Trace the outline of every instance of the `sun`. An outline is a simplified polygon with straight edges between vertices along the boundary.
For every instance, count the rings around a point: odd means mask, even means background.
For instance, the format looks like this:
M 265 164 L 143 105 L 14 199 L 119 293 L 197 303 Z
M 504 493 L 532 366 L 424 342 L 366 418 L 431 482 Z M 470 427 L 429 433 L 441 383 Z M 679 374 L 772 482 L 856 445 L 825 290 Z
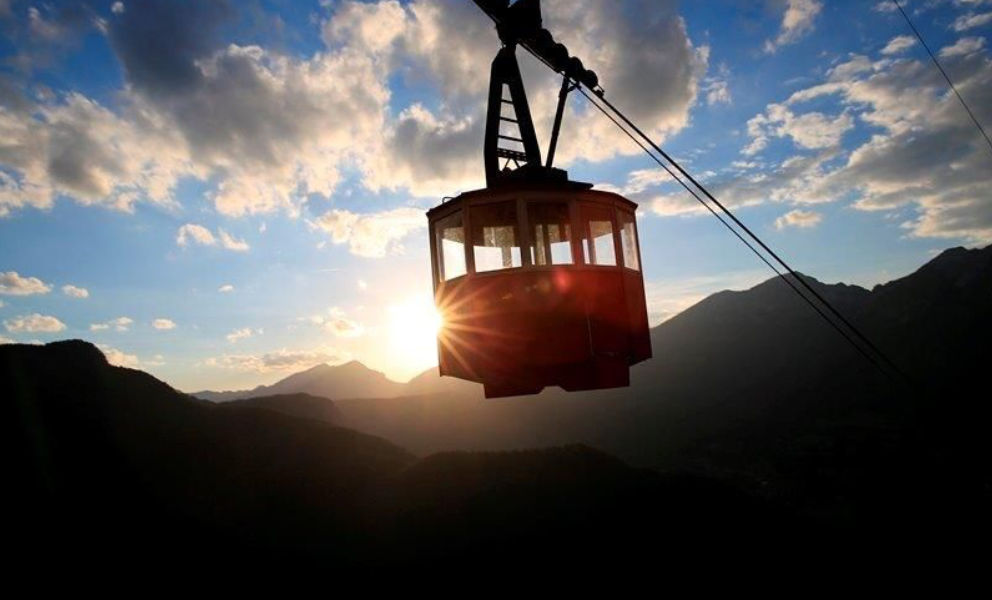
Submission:
M 442 318 L 430 296 L 419 296 L 409 298 L 388 308 L 389 320 L 389 350 L 391 362 L 400 369 L 409 370 L 425 369 L 437 364 L 437 352 L 436 339 L 442 325 Z

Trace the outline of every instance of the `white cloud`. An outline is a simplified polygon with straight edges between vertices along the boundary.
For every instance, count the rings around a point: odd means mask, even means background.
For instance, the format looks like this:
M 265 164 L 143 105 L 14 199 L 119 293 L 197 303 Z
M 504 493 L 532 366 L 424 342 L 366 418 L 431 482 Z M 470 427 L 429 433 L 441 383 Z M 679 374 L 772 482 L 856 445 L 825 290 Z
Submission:
M 112 4 L 111 9 L 112 14 L 123 14 L 125 10 L 125 6 L 123 2 L 117 1 Z
M 102 351 L 107 360 L 111 365 L 135 369 L 139 368 L 141 362 L 137 356 L 132 354 L 127 353 L 105 344 L 97 344 L 98 348 Z
M 871 136 L 851 149 L 825 148 L 815 155 L 794 157 L 774 170 L 721 181 L 713 186 L 718 198 L 729 203 L 745 201 L 802 204 L 850 199 L 856 209 L 871 211 L 911 210 L 914 214 L 901 224 L 909 236 L 961 240 L 972 245 L 992 243 L 992 205 L 987 197 L 992 181 L 987 145 L 941 77 L 928 61 L 907 59 L 871 61 L 868 57 L 855 56 L 831 70 L 824 82 L 796 92 L 779 105 L 796 114 L 805 102 L 834 97 L 852 117 L 872 130 Z M 985 48 L 968 54 L 953 53 L 945 58 L 945 65 L 980 122 L 992 122 L 992 63 Z M 769 115 L 779 110 L 772 105 L 758 120 L 755 133 L 771 135 Z
M 843 135 L 854 126 L 853 118 L 846 112 L 832 118 L 819 112 L 812 112 L 796 115 L 784 104 L 770 104 L 765 113 L 757 115 L 748 121 L 748 132 L 752 139 L 752 143 L 741 152 L 746 155 L 754 155 L 766 146 L 770 137 L 790 137 L 798 147 L 808 149 L 821 149 L 839 146 Z
M 172 320 L 164 318 L 157 318 L 152 321 L 152 327 L 157 330 L 170 330 L 175 328 L 176 324 Z
M 368 284 L 365 280 L 361 279 L 357 280 L 357 285 L 358 289 L 362 291 L 366 291 L 368 288 Z
M 358 256 L 376 258 L 402 252 L 401 240 L 411 233 L 427 226 L 425 212 L 420 209 L 404 207 L 382 212 L 361 214 L 343 210 L 334 209 L 313 220 L 312 225 L 318 229 L 327 233 L 335 244 L 348 244 L 350 252 Z
M 236 343 L 237 341 L 251 337 L 254 333 L 251 328 L 240 328 L 242 329 L 237 329 L 228 334 L 225 338 L 231 343 Z
M 267 372 L 280 371 L 299 371 L 323 363 L 338 363 L 347 359 L 347 355 L 330 349 L 295 351 L 283 349 L 259 355 L 226 355 L 209 358 L 205 361 L 205 366 L 243 371 Z
M 251 247 L 243 240 L 239 240 L 230 235 L 222 229 L 217 230 L 221 241 L 221 245 L 226 249 L 234 251 L 243 252 L 248 251 Z
M 961 16 L 956 19 L 951 26 L 952 29 L 959 32 L 983 26 L 992 22 L 992 11 L 983 13 L 970 13 Z
M 223 293 L 230 293 L 234 291 L 235 291 L 235 287 L 233 285 L 229 284 L 224 284 L 218 288 L 218 292 Z
M 648 199 L 646 205 L 654 214 L 665 217 L 680 216 L 697 216 L 706 214 L 706 209 L 696 200 L 686 193 L 679 192 L 677 193 L 656 195 Z
M 216 239 L 209 229 L 197 224 L 188 223 L 180 227 L 177 233 L 176 243 L 180 246 L 186 246 L 192 243 L 203 245 L 211 246 L 216 244 Z
M 457 0 L 417 0 L 404 7 L 392 0 L 366 4 L 343 2 L 324 25 L 324 38 L 330 46 L 348 45 L 368 51 L 385 73 L 416 74 L 418 82 L 435 86 L 446 102 L 434 110 L 418 104 L 404 107 L 387 126 L 383 149 L 365 160 L 365 183 L 373 189 L 405 187 L 416 195 L 447 195 L 482 185 L 482 166 L 479 157 L 483 137 L 486 87 L 484 75 L 500 44 L 491 25 L 472 4 Z M 708 63 L 708 47 L 693 48 L 674 2 L 668 0 L 644 1 L 593 0 L 579 4 L 565 0 L 551 0 L 543 6 L 545 25 L 591 68 L 599 72 L 609 94 L 626 99 L 630 116 L 659 140 L 685 127 Z M 565 119 L 569 125 L 560 141 L 556 162 L 564 167 L 579 158 L 596 161 L 638 151 L 592 108 L 574 99 L 568 106 Z M 520 61 L 539 138 L 546 140 L 554 116 L 555 91 L 560 84 L 548 69 L 521 53 Z
M 116 319 L 100 323 L 95 323 L 90 325 L 90 331 L 100 331 L 112 328 L 119 332 L 127 331 L 129 327 L 134 322 L 131 318 L 122 316 Z
M 986 39 L 981 37 L 965 37 L 958 40 L 953 45 L 942 48 L 939 52 L 940 58 L 946 58 L 958 56 L 966 56 L 980 51 L 985 47 Z
M 13 175 L 5 173 L 0 177 L 0 217 L 8 215 L 12 210 L 28 207 L 50 209 L 56 195 L 64 194 L 85 205 L 96 205 L 131 213 L 136 202 L 145 201 L 164 206 L 175 206 L 170 193 L 180 174 L 194 174 L 188 163 L 182 140 L 162 122 L 150 115 L 129 119 L 114 113 L 79 93 L 71 92 L 62 96 L 42 99 L 35 105 L 20 109 L 0 106 L 0 138 L 6 141 L 0 148 L 0 163 L 12 170 Z
M 351 319 L 347 318 L 343 310 L 337 307 L 333 307 L 328 310 L 330 317 L 323 320 L 323 325 L 325 329 L 338 337 L 350 338 L 359 337 L 364 334 L 364 327 L 359 323 Z
M 183 3 L 147 0 L 140 11 L 113 4 L 105 32 L 123 67 L 126 80 L 113 110 L 79 93 L 51 95 L 21 109 L 0 108 L 0 165 L 0 216 L 28 207 L 48 209 L 60 194 L 85 204 L 132 212 L 137 202 L 176 208 L 173 192 L 184 176 L 218 184 L 207 196 L 218 212 L 231 217 L 279 211 L 296 216 L 309 194 L 333 195 L 344 168 L 358 168 L 361 182 L 373 190 L 404 189 L 416 195 L 450 194 L 482 184 L 481 149 L 486 67 L 500 46 L 491 23 L 472 5 L 461 0 L 416 0 L 405 5 L 390 0 L 331 3 L 322 26 L 327 48 L 303 57 L 257 46 L 223 45 L 214 33 L 226 15 L 215 2 Z M 549 0 L 544 8 L 547 26 L 602 76 L 608 92 L 629 102 L 629 114 L 659 140 L 686 127 L 708 64 L 708 47 L 693 47 L 674 0 L 588 1 Z M 581 102 L 570 102 L 558 154 L 559 165 L 581 159 L 597 161 L 637 151 L 605 121 Z M 557 89 L 555 76 L 526 57 L 522 61 L 539 133 L 545 140 L 553 114 L 554 94 L 536 91 Z M 412 76 L 445 98 L 439 106 L 391 106 L 390 80 Z M 726 102 L 730 96 L 723 81 L 707 83 L 707 102 Z M 179 27 L 190 34 L 178 37 L 168 34 Z M 231 238 L 237 250 L 248 244 Z M 189 243 L 202 243 L 187 233 Z
M 768 53 L 773 53 L 781 46 L 794 43 L 814 28 L 815 19 L 822 9 L 822 3 L 818 0 L 785 0 L 785 9 L 779 33 L 774 40 L 766 40 L 764 50 Z
M 706 101 L 708 105 L 723 104 L 732 104 L 732 97 L 729 90 L 729 83 L 724 79 L 708 79 L 704 82 L 704 91 L 706 94 Z
M 192 244 L 211 246 L 217 245 L 219 240 L 220 246 L 225 249 L 240 252 L 247 252 L 250 248 L 248 243 L 242 239 L 238 239 L 229 234 L 224 229 L 218 229 L 217 237 L 207 228 L 198 224 L 188 223 L 179 228 L 176 239 L 176 243 L 180 246 L 185 247 Z
M 45 332 L 49 333 L 58 332 L 66 329 L 66 325 L 55 317 L 35 313 L 33 314 L 15 317 L 4 321 L 5 328 L 10 332 Z
M 807 229 L 816 227 L 822 220 L 822 214 L 811 211 L 806 211 L 799 209 L 795 209 L 784 214 L 776 219 L 775 223 L 775 227 L 780 230 L 790 227 L 801 228 Z
M 16 296 L 23 296 L 39 294 L 45 294 L 52 290 L 50 286 L 39 279 L 34 277 L 22 277 L 16 271 L 0 272 L 0 294 Z
M 912 47 L 916 44 L 916 38 L 909 35 L 900 35 L 891 39 L 881 51 L 885 55 L 894 55 L 899 54 Z
M 87 289 L 79 287 L 72 285 L 64 285 L 62 288 L 63 293 L 68 296 L 76 298 L 89 298 L 89 293 Z
M 9 344 L 14 344 L 18 343 L 16 340 L 0 335 L 0 345 Z

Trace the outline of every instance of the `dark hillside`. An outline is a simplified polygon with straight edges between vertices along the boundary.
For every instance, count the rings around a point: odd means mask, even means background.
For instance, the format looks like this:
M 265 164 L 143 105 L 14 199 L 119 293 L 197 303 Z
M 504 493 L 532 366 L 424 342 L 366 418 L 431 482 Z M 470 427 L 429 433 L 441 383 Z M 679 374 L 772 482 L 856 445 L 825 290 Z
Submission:
M 7 537 L 25 558 L 43 551 L 51 564 L 106 564 L 143 568 L 181 556 L 185 562 L 223 566 L 313 564 L 324 569 L 360 565 L 418 566 L 441 560 L 452 566 L 513 557 L 555 564 L 578 559 L 603 563 L 615 559 L 614 546 L 638 547 L 662 536 L 680 548 L 693 544 L 701 531 L 730 543 L 744 532 L 774 534 L 790 531 L 794 519 L 728 485 L 698 478 L 667 477 L 634 468 L 591 448 L 577 446 L 513 453 L 436 455 L 420 460 L 380 438 L 255 406 L 213 405 L 187 397 L 143 372 L 110 366 L 91 344 L 71 340 L 42 346 L 7 345 L 0 347 L 0 376 L 12 383 L 3 403 L 3 437 L 12 461 L 8 473 L 10 509 L 18 516 Z

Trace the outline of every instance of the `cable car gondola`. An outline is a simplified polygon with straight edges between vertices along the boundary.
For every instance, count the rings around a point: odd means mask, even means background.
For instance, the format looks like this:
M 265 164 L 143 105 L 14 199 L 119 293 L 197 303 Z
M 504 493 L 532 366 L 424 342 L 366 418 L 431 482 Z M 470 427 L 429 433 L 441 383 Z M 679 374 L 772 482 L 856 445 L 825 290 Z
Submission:
M 487 187 L 446 200 L 428 212 L 435 301 L 444 321 L 438 336 L 439 373 L 482 383 L 487 398 L 536 393 L 550 385 L 573 391 L 628 386 L 630 366 L 652 357 L 634 204 L 618 194 L 592 189 L 593 185 L 569 180 L 565 171 L 552 167 L 566 96 L 579 83 L 596 90 L 599 79 L 542 28 L 538 0 L 475 0 L 496 22 L 502 46 L 492 64 L 484 148 Z M 546 163 L 542 161 L 515 54 L 516 45 L 523 44 L 564 76 Z

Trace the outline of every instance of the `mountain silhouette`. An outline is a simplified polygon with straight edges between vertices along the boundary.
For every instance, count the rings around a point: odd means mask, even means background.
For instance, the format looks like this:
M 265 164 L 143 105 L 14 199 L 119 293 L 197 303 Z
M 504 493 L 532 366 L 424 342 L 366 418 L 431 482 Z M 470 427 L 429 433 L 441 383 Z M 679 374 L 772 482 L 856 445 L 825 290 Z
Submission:
M 295 393 L 253 397 L 237 400 L 225 401 L 217 404 L 217 408 L 223 410 L 234 410 L 244 408 L 256 408 L 265 409 L 279 413 L 334 424 L 341 420 L 340 411 L 333 402 L 329 399 L 304 393 Z
M 195 397 L 216 402 L 223 402 L 261 396 L 269 396 L 302 393 L 333 399 L 343 398 L 392 397 L 402 393 L 405 386 L 387 378 L 380 372 L 370 369 L 358 361 L 351 361 L 344 364 L 335 366 L 320 364 L 301 372 L 289 376 L 269 386 L 259 386 L 251 390 L 214 392 L 210 391 L 202 391 L 193 393 Z
M 852 513 L 897 527 L 897 520 L 927 501 L 943 506 L 953 496 L 977 505 L 990 497 L 987 436 L 979 427 L 989 416 L 982 378 L 992 326 L 992 248 L 946 250 L 914 273 L 870 290 L 845 284 L 825 284 L 805 275 L 806 281 L 872 338 L 910 379 L 907 383 L 885 377 L 835 333 L 779 279 L 772 279 L 745 291 L 716 293 L 651 330 L 655 359 L 632 369 L 630 388 L 571 394 L 549 389 L 537 396 L 485 401 L 477 385 L 426 373 L 407 384 L 407 394 L 390 398 L 337 399 L 338 424 L 385 437 L 417 453 L 462 450 L 492 451 L 580 443 L 605 450 L 635 465 L 664 470 L 686 470 L 726 480 L 802 511 L 848 522 Z M 911 490 L 922 475 L 940 483 L 923 492 Z
M 7 384 L 2 421 L 9 515 L 16 515 L 5 532 L 7 543 L 23 557 L 44 556 L 46 565 L 67 564 L 100 568 L 110 563 L 122 574 L 181 561 L 214 569 L 263 565 L 265 569 L 307 565 L 323 570 L 351 567 L 454 565 L 513 559 L 541 566 L 619 560 L 616 547 L 639 547 L 663 536 L 667 543 L 644 558 L 650 562 L 720 538 L 728 542 L 778 532 L 787 537 L 801 518 L 779 510 L 730 484 L 693 476 L 666 476 L 633 467 L 582 444 L 512 453 L 444 453 L 420 459 L 384 439 L 279 412 L 285 405 L 313 411 L 317 397 L 298 395 L 215 404 L 184 395 L 144 372 L 110 365 L 94 346 L 78 340 L 47 345 L 0 345 L 0 375 Z M 638 558 L 622 558 L 629 568 Z

